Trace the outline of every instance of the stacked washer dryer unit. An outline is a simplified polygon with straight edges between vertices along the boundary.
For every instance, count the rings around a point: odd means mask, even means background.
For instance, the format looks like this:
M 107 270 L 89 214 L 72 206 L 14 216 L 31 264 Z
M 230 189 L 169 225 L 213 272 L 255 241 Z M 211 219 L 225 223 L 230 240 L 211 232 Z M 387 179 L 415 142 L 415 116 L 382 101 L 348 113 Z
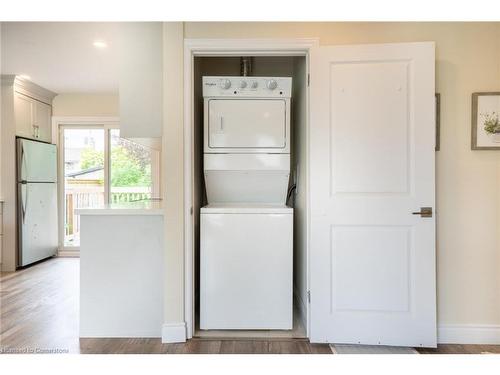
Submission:
M 204 174 L 208 205 L 201 208 L 200 229 L 200 329 L 292 329 L 293 291 L 293 209 L 286 206 L 287 193 L 290 173 L 290 103 L 292 78 L 248 77 L 203 77 L 204 113 Z

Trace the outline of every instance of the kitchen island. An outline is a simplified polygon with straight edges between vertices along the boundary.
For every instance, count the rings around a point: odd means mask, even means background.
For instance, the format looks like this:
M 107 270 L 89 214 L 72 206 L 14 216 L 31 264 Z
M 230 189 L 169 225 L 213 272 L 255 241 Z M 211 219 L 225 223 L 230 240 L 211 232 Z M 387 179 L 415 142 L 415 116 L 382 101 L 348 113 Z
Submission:
M 98 207 L 77 209 L 76 213 L 80 216 L 80 337 L 161 337 L 161 329 L 163 322 L 163 270 L 164 266 L 163 245 L 163 208 L 160 201 L 140 201 L 128 203 L 106 205 Z

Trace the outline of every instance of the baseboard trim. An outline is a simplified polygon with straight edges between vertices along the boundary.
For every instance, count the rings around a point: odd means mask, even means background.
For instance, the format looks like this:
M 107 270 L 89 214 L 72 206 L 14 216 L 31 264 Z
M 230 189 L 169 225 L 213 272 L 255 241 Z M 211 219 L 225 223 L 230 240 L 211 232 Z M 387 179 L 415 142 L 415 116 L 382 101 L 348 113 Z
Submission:
M 71 257 L 78 258 L 80 257 L 80 253 L 79 251 L 69 250 L 61 250 L 57 252 L 57 257 Z
M 186 325 L 184 321 L 179 323 L 164 323 L 162 327 L 162 343 L 179 343 L 186 342 Z
M 500 345 L 500 325 L 484 325 L 478 324 L 448 325 L 442 324 L 444 325 L 438 325 L 438 343 L 443 344 L 485 344 Z

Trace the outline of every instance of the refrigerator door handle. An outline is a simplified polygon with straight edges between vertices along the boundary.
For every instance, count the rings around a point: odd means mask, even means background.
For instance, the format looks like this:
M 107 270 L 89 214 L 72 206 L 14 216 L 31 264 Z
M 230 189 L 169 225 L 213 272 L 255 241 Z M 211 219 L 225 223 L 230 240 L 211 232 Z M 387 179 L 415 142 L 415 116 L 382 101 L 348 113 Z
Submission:
M 19 144 L 20 146 L 21 152 L 20 150 L 21 158 L 21 164 L 19 180 L 24 181 L 25 174 L 26 168 L 26 161 L 23 143 L 22 140 Z
M 25 218 L 27 209 L 28 199 L 28 195 L 27 184 L 24 182 L 22 182 L 21 185 L 21 203 L 22 219 L 22 223 L 25 224 Z

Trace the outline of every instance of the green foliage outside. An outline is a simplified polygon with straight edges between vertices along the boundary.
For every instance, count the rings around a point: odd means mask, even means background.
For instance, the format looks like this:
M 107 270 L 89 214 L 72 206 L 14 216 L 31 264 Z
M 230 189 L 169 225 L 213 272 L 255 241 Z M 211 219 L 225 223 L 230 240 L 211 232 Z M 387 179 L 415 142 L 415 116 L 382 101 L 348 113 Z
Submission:
M 89 169 L 95 167 L 99 167 L 97 166 L 103 167 L 104 163 L 104 153 L 90 148 L 87 148 L 82 151 L 81 156 L 80 165 L 80 169 L 83 170 Z
M 116 187 L 124 187 L 147 186 L 151 186 L 151 169 L 149 159 L 149 153 L 128 142 L 121 142 L 116 146 L 112 147 L 111 154 L 111 186 Z M 104 153 L 90 148 L 82 150 L 80 168 L 83 170 L 104 165 Z

